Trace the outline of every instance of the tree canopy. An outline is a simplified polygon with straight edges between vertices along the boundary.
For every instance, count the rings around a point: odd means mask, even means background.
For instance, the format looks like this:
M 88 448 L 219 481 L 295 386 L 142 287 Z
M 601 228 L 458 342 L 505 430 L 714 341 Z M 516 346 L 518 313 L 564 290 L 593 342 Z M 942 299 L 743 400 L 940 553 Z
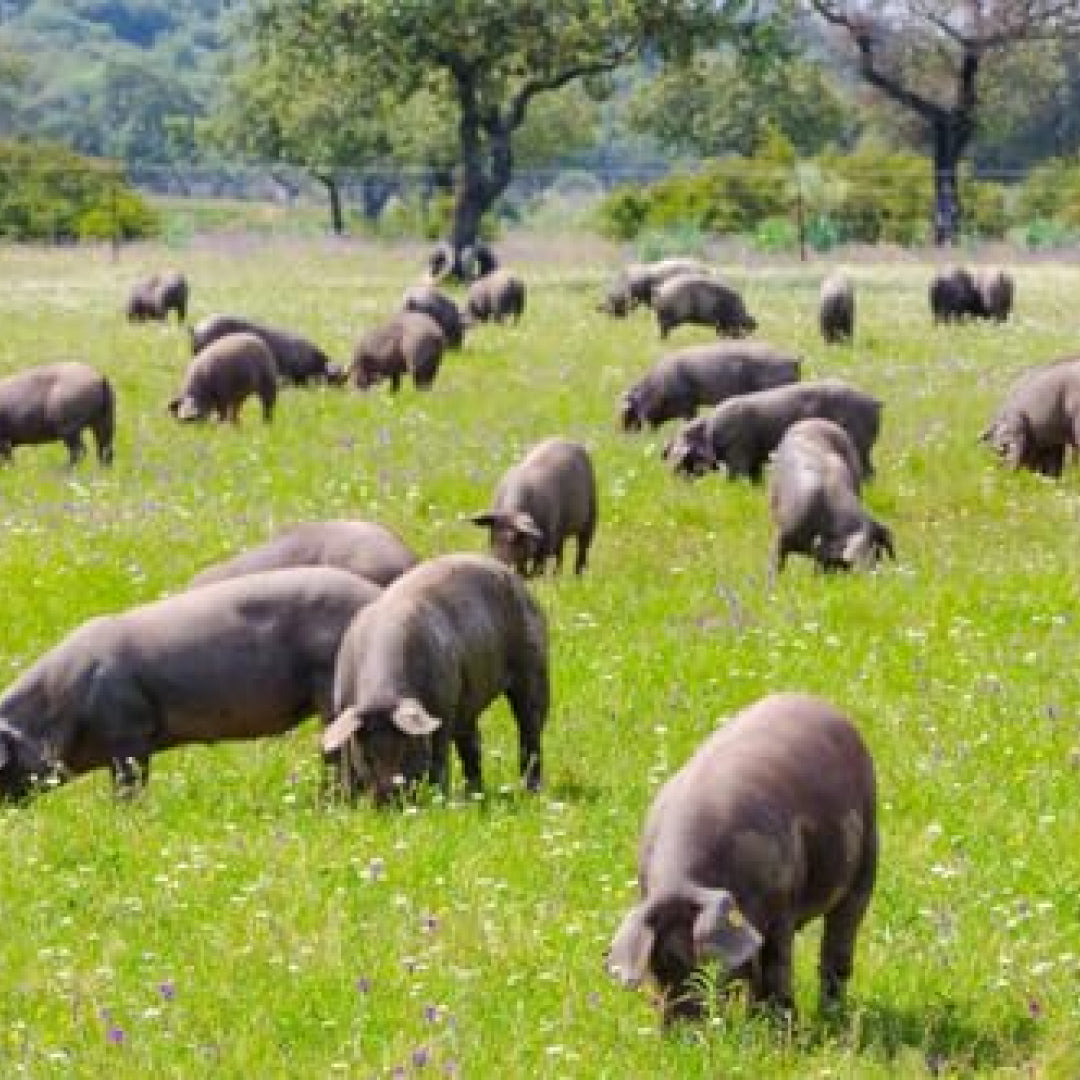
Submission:
M 389 93 L 401 102 L 425 91 L 451 106 L 445 121 L 455 132 L 457 173 L 451 243 L 458 254 L 477 240 L 481 218 L 507 186 L 514 171 L 513 135 L 523 126 L 534 99 L 580 81 L 596 96 L 604 94 L 604 76 L 645 53 L 661 58 L 688 57 L 695 49 L 739 32 L 738 16 L 746 14 L 744 0 L 719 5 L 712 0 L 561 0 L 544 4 L 522 0 L 260 0 L 253 13 L 256 65 L 277 64 L 279 73 L 294 86 L 301 77 L 315 81 L 341 79 L 341 92 L 362 97 Z
M 981 72 L 987 58 L 998 58 L 1033 41 L 1074 39 L 1080 30 L 1080 2 L 1076 0 L 1026 0 L 1000 3 L 976 0 L 954 3 L 944 0 L 910 0 L 883 6 L 868 0 L 809 0 L 809 6 L 854 48 L 858 74 L 864 83 L 919 119 L 933 153 L 935 188 L 934 222 L 937 241 L 951 241 L 958 235 L 960 212 L 958 166 L 978 132 Z
M 729 153 L 752 155 L 768 132 L 779 131 L 801 155 L 813 155 L 828 146 L 851 144 L 858 127 L 856 113 L 820 65 L 792 56 L 784 56 L 779 63 L 763 63 L 731 49 L 700 54 L 689 63 L 663 68 L 654 78 L 638 83 L 629 104 L 628 117 L 632 129 L 655 136 L 668 149 L 695 157 L 710 158 Z

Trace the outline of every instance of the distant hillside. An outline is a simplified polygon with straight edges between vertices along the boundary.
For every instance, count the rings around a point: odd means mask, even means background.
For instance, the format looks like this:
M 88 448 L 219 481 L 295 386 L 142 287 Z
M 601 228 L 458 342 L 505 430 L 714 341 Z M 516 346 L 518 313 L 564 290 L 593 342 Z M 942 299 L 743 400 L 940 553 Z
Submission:
M 144 161 L 192 160 L 195 125 L 208 108 L 215 85 L 215 75 L 232 19 L 244 3 L 227 0 L 0 0 L 0 135 L 23 133 L 56 138 L 84 153 Z

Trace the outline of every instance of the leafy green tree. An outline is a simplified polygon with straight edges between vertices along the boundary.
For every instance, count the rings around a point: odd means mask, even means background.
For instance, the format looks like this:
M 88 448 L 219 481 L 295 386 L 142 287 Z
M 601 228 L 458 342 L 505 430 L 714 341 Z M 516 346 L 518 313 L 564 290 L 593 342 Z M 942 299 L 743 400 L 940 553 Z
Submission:
M 332 229 L 340 235 L 344 230 L 341 188 L 341 170 L 387 157 L 391 150 L 389 113 L 390 103 L 387 92 L 355 82 L 343 65 L 347 59 L 342 53 L 331 56 L 332 65 L 316 80 L 272 52 L 231 65 L 224 105 L 204 129 L 204 140 L 221 149 L 254 160 L 284 161 L 304 167 L 325 186 L 330 204 Z
M 535 99 L 585 79 L 595 92 L 602 92 L 600 77 L 649 51 L 660 57 L 686 55 L 733 32 L 733 18 L 744 11 L 746 0 L 550 0 L 319 0 L 258 0 L 253 11 L 254 42 L 261 62 L 272 58 L 295 73 L 289 78 L 332 83 L 340 93 L 357 95 L 356 87 L 395 95 L 401 102 L 422 89 L 451 104 L 451 125 L 456 138 L 456 176 L 450 241 L 460 270 L 460 254 L 478 238 L 481 219 L 507 187 L 514 171 L 514 134 L 521 129 Z
M 1080 29 L 1080 4 L 1075 0 L 1026 0 L 1016 3 L 991 4 L 976 0 L 953 3 L 946 0 L 909 0 L 883 5 L 873 0 L 809 0 L 809 5 L 855 52 L 860 80 L 917 118 L 932 151 L 934 188 L 933 223 L 936 243 L 956 242 L 961 218 L 959 166 L 978 131 L 980 78 L 985 64 L 1036 40 L 1074 40 Z
M 26 139 L 0 141 L 0 239 L 27 240 L 124 239 L 154 235 L 161 227 L 152 209 L 125 182 L 118 163 L 80 156 L 61 145 Z
M 0 47 L 0 137 L 14 133 L 17 128 L 17 112 L 23 87 L 26 81 L 30 68 L 29 61 L 12 50 Z
M 819 65 L 794 57 L 781 57 L 777 63 L 762 63 L 749 54 L 729 49 L 701 54 L 685 65 L 671 65 L 636 87 L 628 106 L 628 123 L 632 130 L 652 135 L 661 145 L 676 152 L 706 158 L 726 153 L 753 155 L 766 132 L 773 128 L 783 134 L 801 155 L 812 155 L 831 145 L 849 145 L 857 130 L 855 111 Z

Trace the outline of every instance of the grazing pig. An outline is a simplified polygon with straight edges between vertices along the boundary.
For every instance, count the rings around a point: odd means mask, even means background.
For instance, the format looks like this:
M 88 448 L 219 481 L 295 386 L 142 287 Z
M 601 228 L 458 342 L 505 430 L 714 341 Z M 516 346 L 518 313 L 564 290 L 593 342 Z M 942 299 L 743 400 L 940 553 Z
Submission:
M 929 300 L 934 323 L 960 321 L 967 317 L 981 317 L 984 313 L 981 299 L 972 274 L 965 268 L 955 268 L 949 271 L 936 274 L 929 287 Z
M 196 355 L 189 364 L 180 392 L 169 404 L 169 411 L 180 421 L 203 420 L 215 411 L 219 419 L 237 423 L 240 408 L 248 396 L 255 394 L 261 401 L 264 421 L 269 422 L 272 418 L 277 392 L 277 370 L 273 355 L 262 339 L 254 334 L 243 332 L 227 335 L 214 341 Z
M 1080 357 L 1067 357 L 1027 372 L 1013 384 L 996 416 L 981 436 L 1012 469 L 1023 468 L 1054 477 L 1060 476 L 1064 465 L 1066 451 L 1071 448 L 1074 458 L 1080 451 Z
M 783 354 L 768 344 L 757 342 L 718 342 L 687 347 L 663 357 L 623 396 L 621 417 L 624 430 L 639 430 L 646 422 L 653 428 L 673 418 L 692 419 L 700 406 L 715 405 L 732 396 L 799 381 L 802 358 Z
M 108 379 L 89 365 L 74 360 L 36 366 L 0 379 L 0 459 L 10 462 L 13 446 L 63 441 L 68 449 L 70 465 L 74 465 L 86 454 L 81 433 L 87 428 L 93 433 L 99 462 L 103 465 L 112 463 L 115 419 L 115 398 L 113 389 Z
M 341 385 L 345 380 L 344 369 L 332 362 L 320 348 L 302 336 L 240 316 L 224 314 L 214 314 L 203 319 L 191 329 L 192 351 L 196 354 L 218 339 L 233 333 L 250 333 L 260 338 L 272 352 L 279 382 L 304 387 L 313 382 L 323 382 L 333 385 Z
M 788 385 L 738 396 L 721 403 L 711 413 L 685 424 L 663 451 L 677 473 L 696 476 L 725 464 L 729 479 L 744 475 L 756 483 L 761 479 L 763 468 L 788 428 L 798 420 L 816 417 L 833 420 L 847 431 L 855 445 L 864 478 L 872 476 L 871 450 L 880 430 L 882 403 L 877 399 L 839 380 L 822 380 Z
M 855 300 L 854 283 L 848 274 L 837 271 L 828 275 L 822 283 L 819 296 L 819 324 L 822 337 L 827 344 L 848 343 L 853 339 L 855 312 Z
M 505 269 L 498 269 L 477 279 L 468 289 L 466 303 L 468 313 L 472 320 L 483 322 L 490 320 L 499 323 L 512 316 L 516 325 L 525 309 L 526 291 L 523 281 L 516 275 Z
M 652 302 L 661 338 L 665 338 L 672 329 L 684 324 L 700 324 L 714 327 L 718 336 L 741 337 L 756 330 L 757 323 L 747 312 L 739 294 L 710 275 L 684 273 L 673 276 L 662 283 L 653 291 Z
M 456 304 L 449 296 L 430 285 L 413 285 L 405 291 L 402 303 L 402 310 L 423 312 L 435 320 L 443 331 L 447 347 L 453 349 L 459 348 L 462 342 L 463 326 L 461 314 Z
M 90 619 L 47 652 L 0 696 L 0 794 L 22 796 L 45 763 L 71 776 L 109 765 L 119 792 L 147 781 L 151 754 L 187 743 L 254 738 L 287 732 L 315 711 L 328 720 L 335 660 L 343 636 L 354 615 L 378 596 L 379 587 L 335 567 L 304 567 L 269 571 L 207 585 L 119 613 Z
M 1013 304 L 1014 292 L 1014 282 L 1011 276 L 1000 268 L 981 270 L 976 276 L 975 281 L 983 316 L 998 322 L 1006 322 L 1010 316 Z
M 126 315 L 129 321 L 166 320 L 172 310 L 176 312 L 178 323 L 185 320 L 187 312 L 189 289 L 187 281 L 183 274 L 177 271 L 168 271 L 161 274 L 156 273 L 134 285 L 130 291 L 126 307 Z
M 541 737 L 549 707 L 548 643 L 546 617 L 514 571 L 486 555 L 450 554 L 427 560 L 397 579 L 349 626 L 338 656 L 333 698 L 335 718 L 322 737 L 326 754 L 342 753 L 344 763 L 359 761 L 355 772 L 346 772 L 346 789 L 352 791 L 357 772 L 371 781 L 377 803 L 388 802 L 405 786 L 427 778 L 449 793 L 449 744 L 454 742 L 469 788 L 482 790 L 479 715 L 499 696 L 505 694 L 518 726 L 521 776 L 528 790 L 537 790 L 542 778 Z
M 790 426 L 775 451 L 770 483 L 770 512 L 776 530 L 771 562 L 771 574 L 774 578 L 783 568 L 788 554 L 799 553 L 812 557 L 821 569 L 873 568 L 883 551 L 896 559 L 891 532 L 868 513 L 859 500 L 861 468 L 855 447 L 846 431 L 831 421 L 811 418 Z
M 508 470 L 497 486 L 492 509 L 472 516 L 473 523 L 490 529 L 490 543 L 493 554 L 525 577 L 543 573 L 547 560 L 554 556 L 556 573 L 561 569 L 563 548 L 566 538 L 575 537 L 577 544 L 575 574 L 583 571 L 597 523 L 597 496 L 595 476 L 590 456 L 582 444 L 560 437 L 551 437 L 534 446 L 524 458 Z
M 651 305 L 653 293 L 658 286 L 671 277 L 684 273 L 709 275 L 713 272 L 708 265 L 696 259 L 676 257 L 649 263 L 631 263 L 621 270 L 607 290 L 604 298 L 597 307 L 598 311 L 621 318 L 640 304 Z
M 423 312 L 408 311 L 400 313 L 364 334 L 356 345 L 347 375 L 357 389 L 366 389 L 383 380 L 389 380 L 393 391 L 398 391 L 404 373 L 410 372 L 416 389 L 429 389 L 434 383 L 446 344 L 445 336 L 435 319 Z
M 437 283 L 451 277 L 456 277 L 461 280 L 473 280 L 494 271 L 498 266 L 498 260 L 492 248 L 485 242 L 479 241 L 472 245 L 468 245 L 457 251 L 449 241 L 440 241 L 428 258 L 426 279 L 431 283 Z
M 373 522 L 354 520 L 326 520 L 305 522 L 281 532 L 265 543 L 203 570 L 191 582 L 192 587 L 261 571 L 298 566 L 332 566 L 349 572 L 384 587 L 417 563 L 416 557 L 396 534 L 384 526 Z
M 824 917 L 819 976 L 823 1004 L 840 1000 L 852 972 L 857 932 L 873 893 L 877 867 L 876 784 L 873 761 L 856 727 L 829 703 L 809 694 L 786 692 L 763 697 L 714 731 L 658 792 L 647 815 L 637 860 L 640 902 L 628 913 L 611 942 L 606 961 L 607 971 L 625 986 L 636 987 L 648 976 L 661 990 L 664 1022 L 702 1016 L 708 1006 L 695 970 L 718 960 L 726 977 L 748 981 L 753 1003 L 793 1010 L 792 957 L 796 932 L 812 919 Z

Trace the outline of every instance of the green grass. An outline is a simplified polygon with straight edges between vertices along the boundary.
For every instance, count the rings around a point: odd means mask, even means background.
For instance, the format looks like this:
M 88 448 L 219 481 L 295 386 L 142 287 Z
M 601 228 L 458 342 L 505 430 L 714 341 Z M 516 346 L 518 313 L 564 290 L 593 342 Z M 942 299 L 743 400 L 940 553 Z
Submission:
M 1080 778 L 1077 470 L 1058 483 L 1002 470 L 976 438 L 1007 384 L 1023 368 L 1076 348 L 1080 269 L 1046 263 L 1017 267 L 1018 317 L 1008 325 L 931 328 L 925 294 L 931 264 L 883 261 L 858 266 L 858 344 L 826 351 L 814 325 L 819 266 L 722 266 L 761 323 L 760 336 L 803 352 L 808 376 L 838 374 L 887 402 L 868 505 L 894 530 L 900 562 L 873 575 L 823 577 L 795 558 L 774 589 L 767 585 L 769 529 L 764 491 L 717 478 L 677 482 L 658 459 L 666 432 L 627 437 L 616 429 L 617 396 L 662 349 L 646 314 L 615 322 L 592 311 L 618 252 L 578 242 L 509 242 L 505 250 L 531 286 L 521 327 L 480 327 L 446 360 L 433 393 L 285 391 L 270 427 L 249 404 L 240 428 L 176 426 L 164 410 L 186 361 L 187 337 L 174 326 L 127 326 L 120 313 L 128 284 L 145 270 L 180 264 L 191 278 L 194 315 L 232 309 L 298 328 L 344 359 L 356 334 L 390 311 L 423 264 L 421 247 L 291 241 L 126 249 L 114 265 L 105 250 L 0 249 L 0 371 L 75 356 L 107 370 L 119 392 L 117 464 L 65 469 L 63 447 L 21 448 L 0 476 L 3 684 L 84 619 L 179 589 L 199 567 L 304 517 L 356 515 L 390 523 L 422 554 L 483 547 L 483 535 L 462 517 L 485 506 L 501 471 L 542 435 L 580 436 L 592 449 L 601 487 L 601 522 L 588 574 L 534 585 L 551 621 L 554 698 L 545 744 L 548 790 L 533 799 L 516 793 L 514 724 L 501 703 L 483 719 L 486 798 L 392 813 L 321 806 L 315 722 L 280 740 L 163 753 L 143 798 L 117 805 L 101 772 L 16 809 L 0 809 L 0 1076 L 141 1078 L 438 1075 L 521 1078 L 1063 1076 L 1080 1074 L 1080 865 L 1075 854 Z M 796 975 L 801 1021 L 788 1031 L 733 1006 L 701 1030 L 661 1036 L 647 994 L 625 992 L 603 973 L 603 951 L 632 900 L 636 841 L 650 796 L 721 717 L 774 688 L 807 688 L 829 697 L 858 721 L 878 762 L 883 849 L 878 886 L 860 937 L 848 1015 L 826 1021 L 815 1003 L 816 927 L 800 935 Z M 671 346 L 710 337 L 687 327 Z

